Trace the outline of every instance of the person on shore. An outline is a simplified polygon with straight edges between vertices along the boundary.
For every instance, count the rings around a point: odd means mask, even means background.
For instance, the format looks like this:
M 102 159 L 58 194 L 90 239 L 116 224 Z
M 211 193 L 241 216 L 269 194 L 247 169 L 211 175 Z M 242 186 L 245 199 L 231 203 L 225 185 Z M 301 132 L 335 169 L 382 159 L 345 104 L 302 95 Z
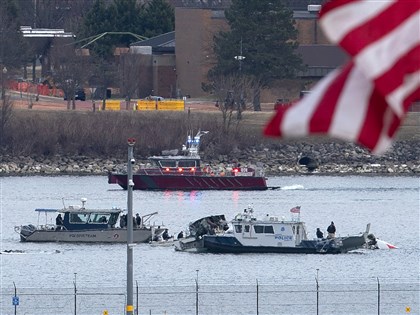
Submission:
M 317 228 L 316 233 L 317 238 L 319 239 L 323 239 L 323 232 L 319 229 L 321 228 Z
M 136 217 L 135 220 L 137 227 L 140 227 L 141 223 L 141 218 L 139 214 L 140 213 L 136 213 Z
M 328 237 L 327 238 L 331 239 L 335 238 L 336 229 L 335 225 L 333 221 L 330 222 L 332 223 L 328 226 L 327 230 L 328 234 Z

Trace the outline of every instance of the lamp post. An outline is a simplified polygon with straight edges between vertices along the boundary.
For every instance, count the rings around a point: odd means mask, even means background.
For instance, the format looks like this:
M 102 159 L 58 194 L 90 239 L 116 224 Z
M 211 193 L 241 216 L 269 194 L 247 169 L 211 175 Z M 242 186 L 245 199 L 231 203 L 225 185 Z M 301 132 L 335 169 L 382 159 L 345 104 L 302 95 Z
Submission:
M 242 118 L 241 117 L 241 113 L 243 104 L 243 86 L 244 82 L 242 80 L 243 79 L 242 74 L 242 61 L 247 57 L 243 56 L 242 38 L 241 37 L 240 44 L 240 55 L 235 56 L 234 58 L 239 61 L 239 79 L 241 80 L 240 82 L 240 99 L 237 107 L 238 119 Z
M 127 142 L 128 142 L 128 152 L 127 175 L 128 192 L 127 209 L 128 210 L 127 217 L 127 292 L 126 315 L 133 315 L 134 308 L 133 307 L 133 249 L 134 245 L 133 240 L 133 192 L 134 183 L 133 180 L 132 167 L 135 161 L 133 155 L 133 147 L 135 143 L 135 138 L 129 138 Z

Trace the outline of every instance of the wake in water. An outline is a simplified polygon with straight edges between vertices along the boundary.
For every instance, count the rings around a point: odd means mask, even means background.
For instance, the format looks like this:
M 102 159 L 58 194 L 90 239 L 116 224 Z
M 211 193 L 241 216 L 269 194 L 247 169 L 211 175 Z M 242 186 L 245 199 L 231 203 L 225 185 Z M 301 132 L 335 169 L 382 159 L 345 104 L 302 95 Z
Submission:
M 305 186 L 296 184 L 294 185 L 286 186 L 279 188 L 282 190 L 301 190 L 305 188 L 303 187 Z

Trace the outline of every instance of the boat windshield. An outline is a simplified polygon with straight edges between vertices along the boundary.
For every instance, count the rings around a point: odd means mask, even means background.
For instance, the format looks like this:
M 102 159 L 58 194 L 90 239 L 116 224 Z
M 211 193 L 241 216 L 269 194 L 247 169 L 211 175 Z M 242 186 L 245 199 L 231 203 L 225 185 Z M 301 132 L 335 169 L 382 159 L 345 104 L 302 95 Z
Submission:
M 71 213 L 70 216 L 70 223 L 87 223 L 89 218 L 89 214 L 87 213 Z
M 178 166 L 181 167 L 187 168 L 190 167 L 195 167 L 196 165 L 195 160 L 181 160 L 178 162 Z
M 176 167 L 176 161 L 174 160 L 161 160 L 158 162 L 161 167 L 165 167 L 174 168 Z
M 104 223 L 108 223 L 108 222 L 110 218 L 111 214 L 107 213 L 93 213 L 90 215 L 89 222 L 90 223 L 98 223 L 102 224 Z

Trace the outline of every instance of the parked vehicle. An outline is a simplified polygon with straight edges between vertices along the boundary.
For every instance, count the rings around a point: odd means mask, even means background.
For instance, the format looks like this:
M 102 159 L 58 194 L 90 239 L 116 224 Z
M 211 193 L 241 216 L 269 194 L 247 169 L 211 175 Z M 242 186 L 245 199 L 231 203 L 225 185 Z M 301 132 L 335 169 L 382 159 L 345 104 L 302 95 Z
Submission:
M 74 99 L 77 100 L 85 101 L 86 99 L 86 95 L 84 90 L 83 89 L 79 89 L 75 91 L 75 94 Z M 64 97 L 64 100 L 67 100 L 67 95 L 65 93 Z

